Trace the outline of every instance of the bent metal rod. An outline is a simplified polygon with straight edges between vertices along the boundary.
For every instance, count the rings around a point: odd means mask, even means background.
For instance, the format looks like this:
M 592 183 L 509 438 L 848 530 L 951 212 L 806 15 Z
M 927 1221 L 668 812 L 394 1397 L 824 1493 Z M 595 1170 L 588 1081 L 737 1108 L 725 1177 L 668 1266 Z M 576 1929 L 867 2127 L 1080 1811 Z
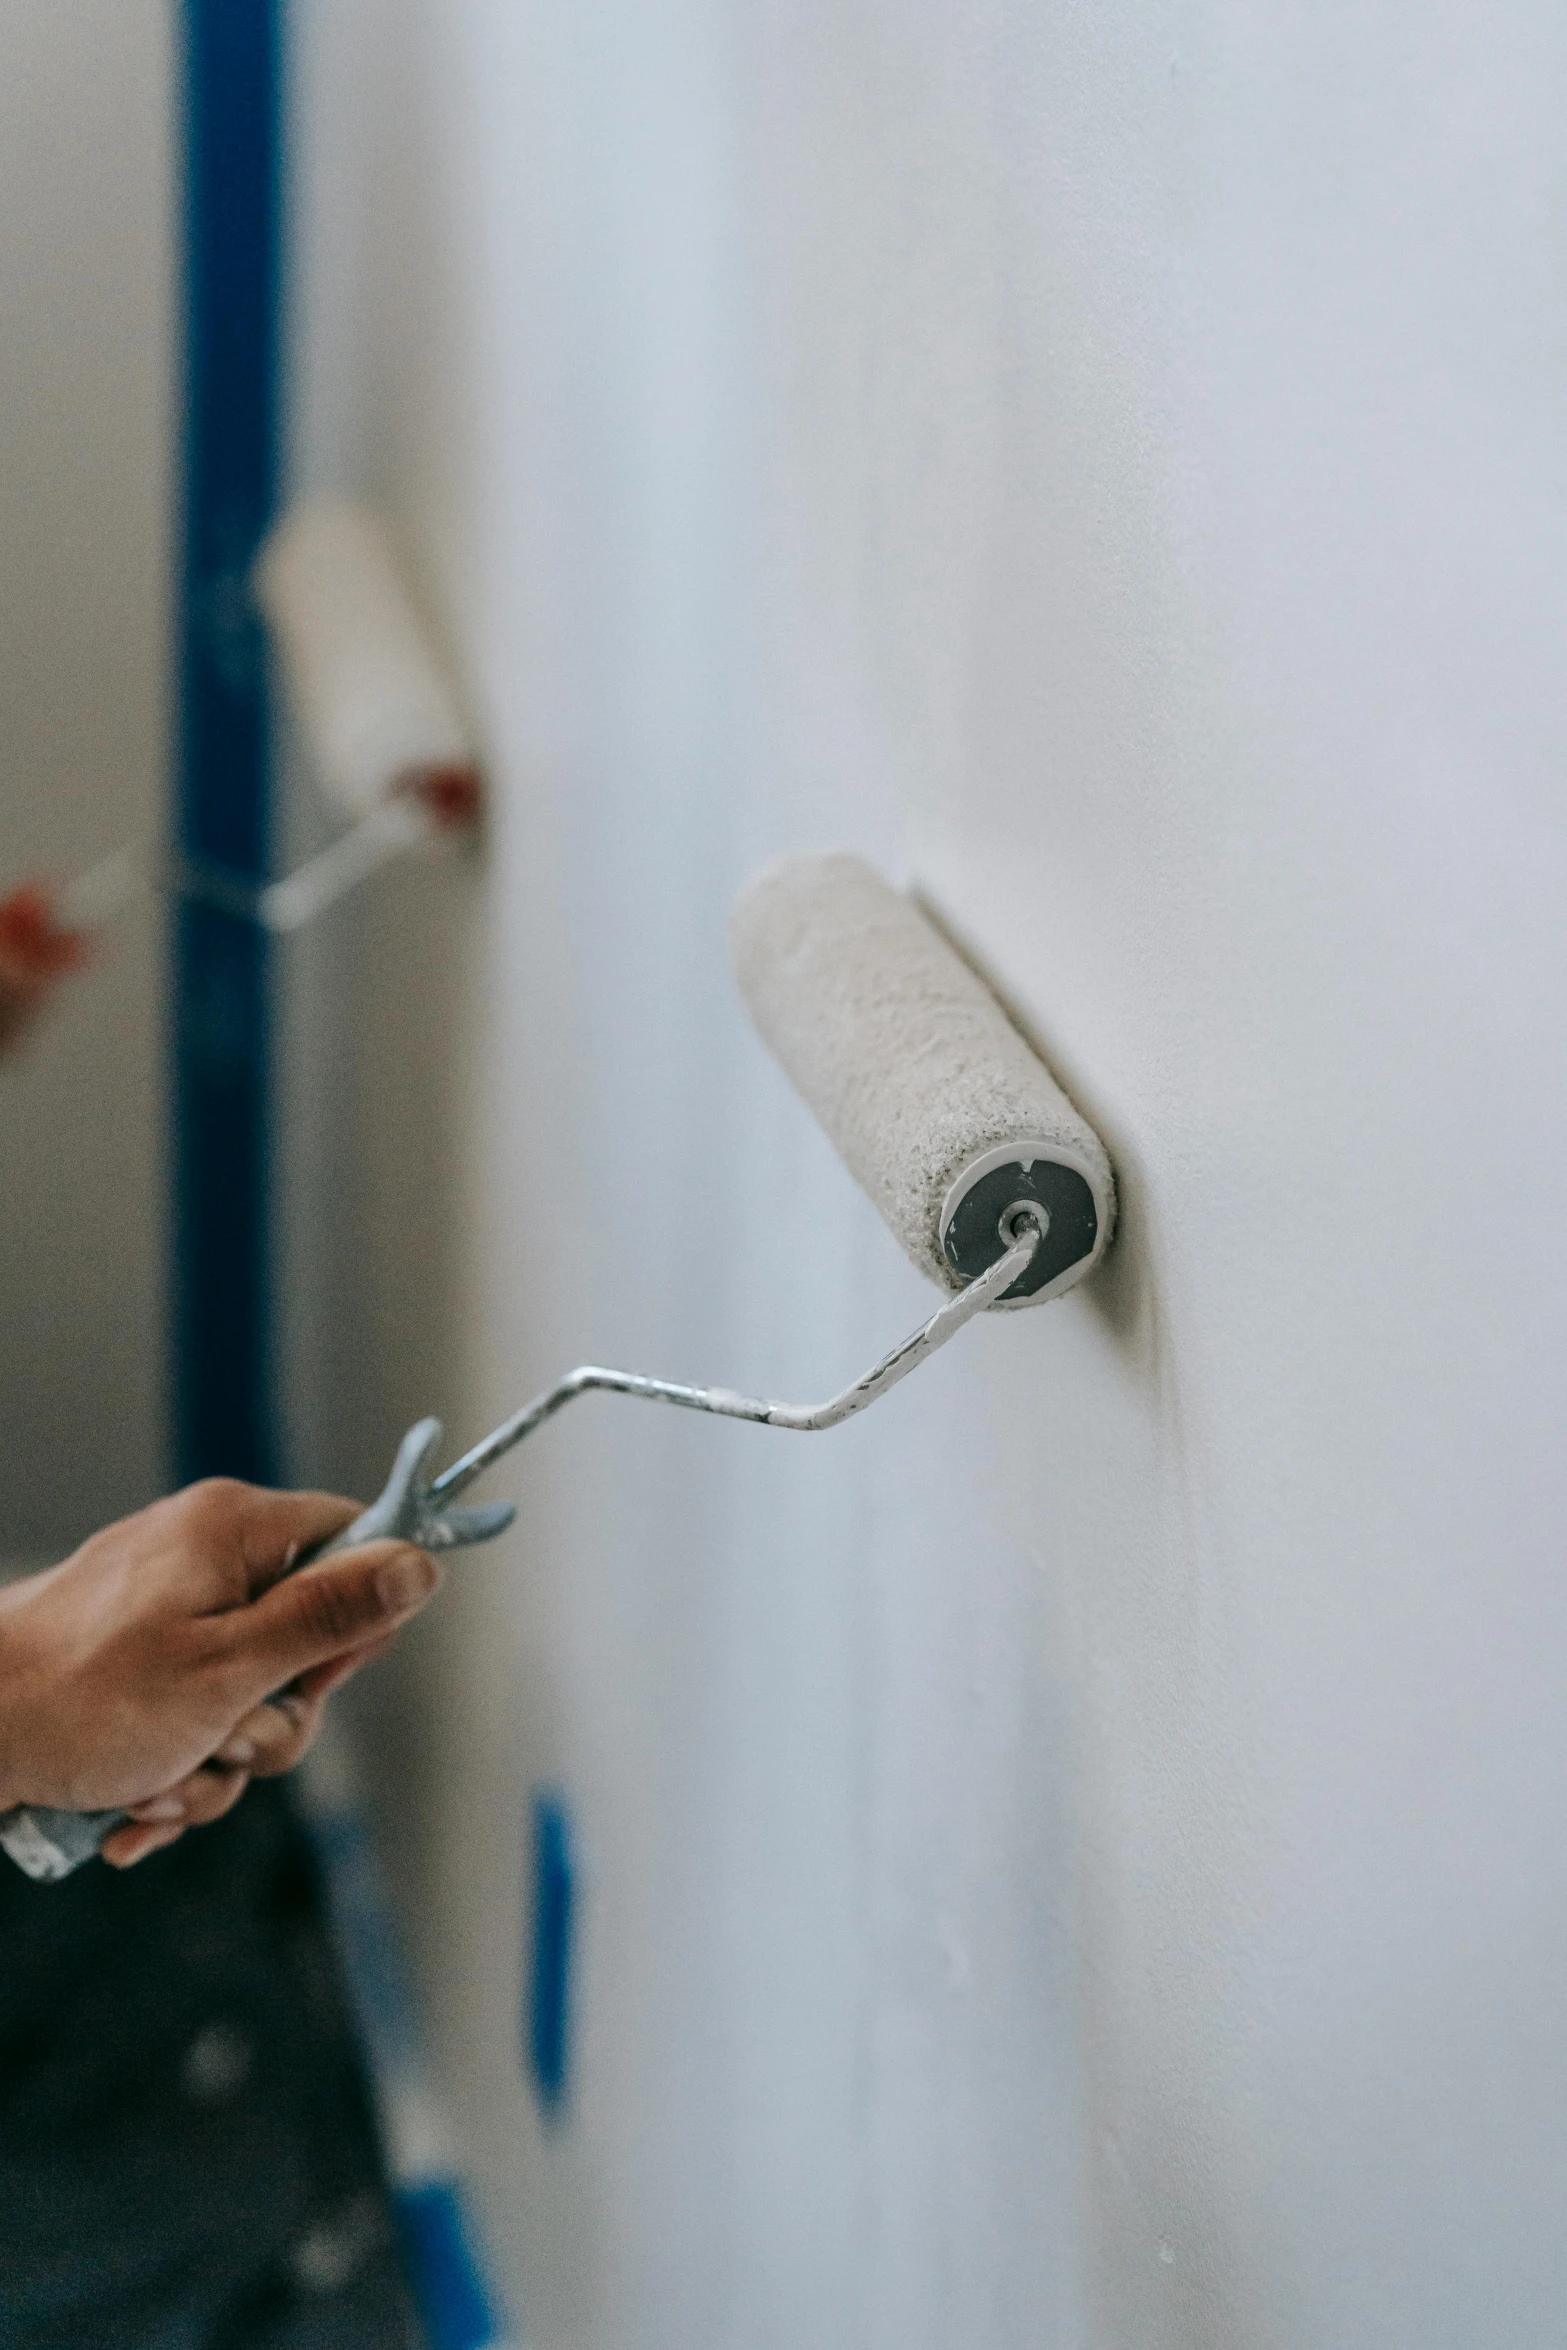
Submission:
M 579 1366 L 518 1411 L 431 1482 L 427 1495 L 433 1508 L 453 1500 L 495 1462 L 576 1398 L 590 1392 L 610 1392 L 801 1432 L 817 1432 L 839 1425 L 883 1396 L 1010 1287 L 1028 1266 L 1043 1235 L 1038 1211 L 1030 1205 L 1018 1207 L 1003 1223 L 1003 1235 L 1012 1241 L 1005 1254 L 856 1381 L 825 1402 L 811 1407 L 747 1396 L 728 1389 L 685 1385 L 595 1365 Z
M 1028 1267 L 1044 1233 L 1047 1215 L 1035 1202 L 1019 1202 L 1000 1219 L 1001 1236 L 1009 1245 L 998 1261 L 940 1307 L 929 1320 L 856 1381 L 821 1405 L 801 1406 L 746 1396 L 727 1389 L 694 1387 L 593 1365 L 578 1367 L 508 1420 L 427 1485 L 424 1470 L 443 1433 L 438 1420 L 425 1419 L 407 1433 L 383 1495 L 319 1552 L 300 1557 L 298 1564 L 384 1536 L 396 1536 L 442 1551 L 492 1539 L 511 1523 L 515 1513 L 509 1501 L 464 1507 L 456 1499 L 482 1473 L 575 1398 L 593 1391 L 618 1393 L 735 1419 L 804 1432 L 826 1430 L 856 1415 L 902 1380 L 1010 1287 Z M 60 1880 L 92 1855 L 123 1815 L 114 1810 L 79 1813 L 25 1804 L 0 1815 L 0 1845 L 31 1877 Z

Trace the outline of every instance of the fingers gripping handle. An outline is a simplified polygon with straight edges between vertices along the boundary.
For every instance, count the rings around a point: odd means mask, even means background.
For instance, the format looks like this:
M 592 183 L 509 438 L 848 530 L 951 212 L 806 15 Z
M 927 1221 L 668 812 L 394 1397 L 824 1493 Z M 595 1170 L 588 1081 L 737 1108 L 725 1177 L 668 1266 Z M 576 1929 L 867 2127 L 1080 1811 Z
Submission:
M 296 1560 L 293 1571 L 313 1560 L 386 1538 L 407 1540 L 433 1552 L 491 1539 L 512 1523 L 516 1507 L 507 1501 L 472 1507 L 445 1506 L 431 1496 L 429 1467 L 442 1439 L 442 1424 L 432 1417 L 415 1424 L 401 1444 L 389 1479 L 380 1496 L 339 1535 Z M 32 1878 L 58 1882 L 100 1851 L 103 1841 L 127 1816 L 116 1809 L 80 1812 L 27 1804 L 0 1815 L 0 1848 Z

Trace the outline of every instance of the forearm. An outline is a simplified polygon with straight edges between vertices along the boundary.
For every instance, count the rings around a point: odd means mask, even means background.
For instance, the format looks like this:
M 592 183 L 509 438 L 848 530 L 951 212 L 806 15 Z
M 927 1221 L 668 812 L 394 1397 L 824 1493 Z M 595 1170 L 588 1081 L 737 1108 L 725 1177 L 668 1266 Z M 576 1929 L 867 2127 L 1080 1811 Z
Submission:
M 41 1574 L 18 1578 L 0 1589 L 0 1813 L 41 1798 L 36 1780 L 38 1739 L 34 1725 L 37 1709 L 36 1660 L 32 1657 L 27 1632 L 28 1603 L 38 1595 L 51 1569 Z

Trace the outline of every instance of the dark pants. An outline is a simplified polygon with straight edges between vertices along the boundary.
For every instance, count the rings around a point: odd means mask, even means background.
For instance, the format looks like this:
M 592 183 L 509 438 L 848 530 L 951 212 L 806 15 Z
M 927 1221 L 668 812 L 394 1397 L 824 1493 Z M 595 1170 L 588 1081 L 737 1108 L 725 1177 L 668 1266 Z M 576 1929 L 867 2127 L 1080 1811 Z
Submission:
M 308 1845 L 280 1788 L 256 1785 L 229 1818 L 122 1874 L 93 1862 L 61 1885 L 36 1885 L 0 1858 L 0 2350 L 416 2350 L 421 2338 L 401 2276 L 374 2122 Z

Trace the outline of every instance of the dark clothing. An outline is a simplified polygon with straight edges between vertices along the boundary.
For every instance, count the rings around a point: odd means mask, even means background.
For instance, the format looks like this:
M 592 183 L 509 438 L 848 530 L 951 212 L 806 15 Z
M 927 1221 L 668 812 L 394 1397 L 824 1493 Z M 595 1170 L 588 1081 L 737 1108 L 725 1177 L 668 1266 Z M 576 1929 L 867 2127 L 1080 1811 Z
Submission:
M 36 1884 L 0 1858 L 0 2350 L 415 2350 L 422 2340 L 401 2275 L 375 2125 L 308 1844 L 279 1786 L 260 1783 L 227 1818 L 122 1874 L 94 1861 L 61 1885 Z

